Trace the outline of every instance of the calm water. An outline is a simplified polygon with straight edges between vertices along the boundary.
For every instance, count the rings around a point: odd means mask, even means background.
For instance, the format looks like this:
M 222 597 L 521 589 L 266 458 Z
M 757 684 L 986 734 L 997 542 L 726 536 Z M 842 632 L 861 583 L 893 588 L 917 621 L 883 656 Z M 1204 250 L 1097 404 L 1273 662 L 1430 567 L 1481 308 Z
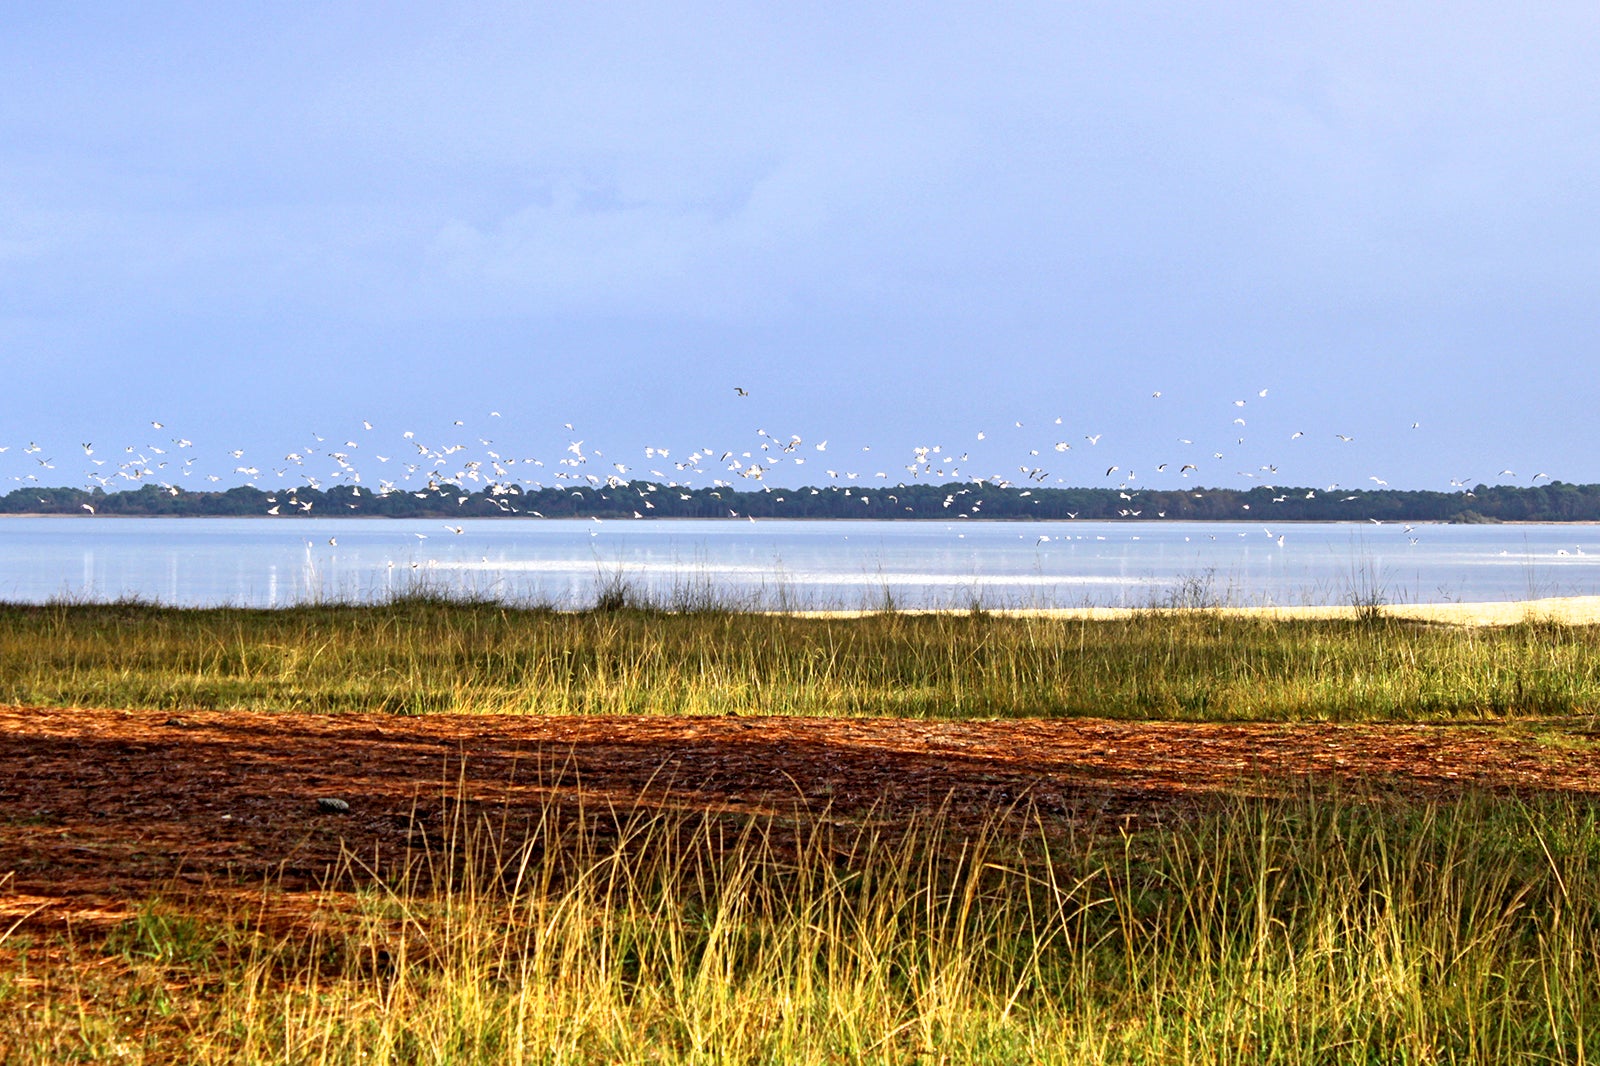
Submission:
M 144 519 L 44 517 L 0 519 L 0 599 L 32 602 L 134 595 L 175 605 L 284 605 L 320 599 L 371 600 L 421 585 L 570 607 L 593 602 L 597 589 L 617 580 L 669 603 L 711 594 L 741 606 L 836 607 L 880 606 L 888 598 L 900 606 L 1009 606 L 1148 605 L 1185 597 L 1240 604 L 1337 604 L 1378 596 L 1389 602 L 1499 600 L 1600 593 L 1600 527 L 1567 525 L 1470 526 L 1375 524 L 1262 525 L 1166 522 L 976 522 L 467 520 L 460 535 L 436 520 L 318 519 Z

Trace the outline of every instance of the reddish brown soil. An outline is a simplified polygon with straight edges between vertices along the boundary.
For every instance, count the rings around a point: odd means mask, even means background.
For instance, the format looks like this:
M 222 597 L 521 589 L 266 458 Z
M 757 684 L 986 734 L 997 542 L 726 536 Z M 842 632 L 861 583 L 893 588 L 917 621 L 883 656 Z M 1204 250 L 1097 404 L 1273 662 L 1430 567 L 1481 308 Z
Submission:
M 306 716 L 231 712 L 184 714 L 74 709 L 0 708 L 0 935 L 15 919 L 105 924 L 151 894 L 259 886 L 265 877 L 291 891 L 318 885 L 346 847 L 358 855 L 397 854 L 449 804 L 460 802 L 516 826 L 554 801 L 627 809 L 668 807 L 714 813 L 809 811 L 818 816 L 893 825 L 919 810 L 945 809 L 954 822 L 977 821 L 1024 801 L 1048 819 L 1084 826 L 1132 826 L 1184 815 L 1232 792 L 1279 792 L 1308 777 L 1408 795 L 1445 797 L 1469 786 L 1520 791 L 1600 792 L 1600 770 L 1586 745 L 1554 745 L 1524 736 L 1467 727 L 1140 723 L 1094 720 L 950 722 L 778 718 Z M 318 813 L 322 796 L 348 801 L 348 814 Z

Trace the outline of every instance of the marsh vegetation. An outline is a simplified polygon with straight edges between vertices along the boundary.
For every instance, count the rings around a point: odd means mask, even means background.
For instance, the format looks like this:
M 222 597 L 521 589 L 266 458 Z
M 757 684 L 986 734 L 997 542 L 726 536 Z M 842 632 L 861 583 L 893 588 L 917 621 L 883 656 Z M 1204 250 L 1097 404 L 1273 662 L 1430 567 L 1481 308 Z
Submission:
M 130 603 L 0 607 L 0 702 L 21 705 L 419 713 L 608 714 L 730 714 L 953 718 L 1082 716 L 1198 720 L 1425 721 L 1592 714 L 1600 702 L 1600 628 L 1533 621 L 1511 626 L 1471 628 L 1409 622 L 1368 612 L 1348 620 L 1250 619 L 1204 610 L 1155 610 L 1116 620 L 883 612 L 855 618 L 813 618 L 708 609 L 637 608 L 620 596 L 605 609 L 571 612 L 438 598 L 406 598 L 375 607 L 312 606 L 275 610 L 185 610 Z
M 1467 791 L 1422 797 L 1307 781 L 1287 795 L 1242 795 L 1165 820 L 1087 828 L 1020 800 L 982 829 L 932 813 L 842 816 L 822 802 L 781 814 L 632 807 L 613 796 L 584 798 L 514 825 L 476 807 L 418 834 L 403 857 L 350 852 L 309 897 L 272 883 L 180 887 L 134 898 L 128 916 L 99 931 L 0 924 L 0 1060 L 357 1063 L 932 1063 L 1582 1062 L 1592 1060 L 1600 1027 L 1600 845 L 1593 792 Z M 415 597 L 380 606 L 188 611 L 130 603 L 0 608 L 0 700 L 9 704 L 320 712 L 905 716 L 928 718 L 1091 716 L 1139 719 L 1414 722 L 1470 721 L 1511 729 L 1556 717 L 1586 736 L 1600 700 L 1600 630 L 1535 622 L 1483 630 L 1408 623 L 1372 614 L 1345 621 L 1250 620 L 1203 610 L 1158 610 L 1115 621 L 895 613 L 827 619 L 640 607 L 564 612 Z
M 352 854 L 311 906 L 285 919 L 271 890 L 228 908 L 180 898 L 151 899 L 97 945 L 11 936 L 0 991 L 8 1061 L 599 1063 L 627 1062 L 948 1063 L 1584 1062 L 1592 1055 L 1600 1022 L 1600 849 L 1592 801 L 1469 796 L 1447 804 L 1396 805 L 1310 791 L 1281 802 L 1242 801 L 1160 832 L 1063 836 L 1038 816 L 1016 828 L 953 837 L 935 816 L 888 832 L 835 824 L 824 816 L 734 821 L 608 811 L 609 832 L 554 810 L 529 833 L 465 819 L 419 847 L 402 875 L 379 878 Z

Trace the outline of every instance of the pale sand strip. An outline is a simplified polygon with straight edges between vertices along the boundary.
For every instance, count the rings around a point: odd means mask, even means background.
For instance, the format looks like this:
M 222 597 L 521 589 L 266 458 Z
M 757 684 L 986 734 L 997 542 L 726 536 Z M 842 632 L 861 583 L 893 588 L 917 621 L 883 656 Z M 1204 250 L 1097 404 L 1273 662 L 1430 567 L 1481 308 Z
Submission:
M 1385 616 L 1465 626 L 1509 625 L 1532 620 L 1576 625 L 1600 623 L 1600 595 L 1497 602 L 1381 605 L 1375 609 Z M 1290 606 L 1187 608 L 1227 617 L 1246 617 L 1280 619 L 1352 619 L 1368 609 L 1344 604 L 1340 606 Z M 1077 608 L 997 609 L 984 612 L 997 617 L 1108 620 L 1128 618 L 1160 608 L 1081 607 Z M 772 612 L 808 618 L 858 618 L 880 613 L 866 610 Z M 908 615 L 963 614 L 967 611 L 958 609 L 938 610 L 908 609 L 895 612 Z

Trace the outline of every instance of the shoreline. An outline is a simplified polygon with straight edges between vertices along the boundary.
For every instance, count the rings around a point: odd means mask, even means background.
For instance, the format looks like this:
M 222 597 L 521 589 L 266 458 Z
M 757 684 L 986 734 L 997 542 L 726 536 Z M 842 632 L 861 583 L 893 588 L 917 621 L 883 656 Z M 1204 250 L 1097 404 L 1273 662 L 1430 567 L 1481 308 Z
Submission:
M 180 514 L 48 512 L 0 512 L 0 520 L 11 519 L 68 518 L 87 521 L 99 519 L 157 519 L 182 521 L 215 519 L 276 521 L 297 520 L 433 521 L 449 519 L 457 521 L 490 521 L 663 522 L 725 522 L 731 524 L 786 522 L 888 523 L 1037 524 L 1094 523 L 1139 526 L 1182 524 L 1213 525 L 1261 525 L 1263 521 L 1249 517 L 1210 518 L 1200 517 L 1168 518 L 1061 518 L 938 516 L 914 517 L 865 516 L 739 517 L 700 517 L 673 515 L 631 517 L 580 515 L 547 516 L 527 514 L 430 515 L 338 514 Z M 1446 519 L 1362 518 L 1273 518 L 1271 523 L 1288 527 L 1303 525 L 1396 525 L 1429 526 L 1488 525 L 1514 527 L 1527 526 L 1600 526 L 1600 519 L 1500 519 L 1479 523 L 1468 523 Z
M 1144 607 L 1002 608 L 980 612 L 998 618 L 1107 621 L 1126 620 L 1143 615 L 1160 614 L 1180 615 L 1201 614 L 1225 618 L 1298 621 L 1309 620 L 1353 620 L 1374 613 L 1382 617 L 1469 627 L 1512 625 L 1528 621 L 1573 625 L 1600 624 L 1600 595 L 1498 601 L 1386 604 L 1371 607 L 1350 605 L 1322 605 L 1172 608 Z M 825 619 L 861 618 L 883 613 L 872 609 L 760 612 L 765 615 Z M 955 609 L 898 609 L 894 613 L 906 615 L 957 615 L 971 612 Z

